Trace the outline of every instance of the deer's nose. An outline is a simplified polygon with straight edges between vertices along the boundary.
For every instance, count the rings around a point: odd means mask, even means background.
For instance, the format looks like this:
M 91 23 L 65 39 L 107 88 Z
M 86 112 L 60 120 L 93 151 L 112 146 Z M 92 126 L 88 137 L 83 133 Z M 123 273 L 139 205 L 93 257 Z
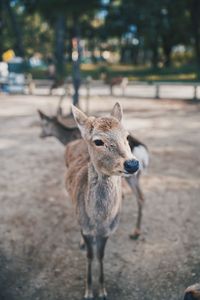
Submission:
M 136 172 L 139 168 L 139 161 L 134 159 L 135 160 L 126 160 L 124 163 L 124 167 L 125 171 L 129 173 L 130 174 L 132 174 Z

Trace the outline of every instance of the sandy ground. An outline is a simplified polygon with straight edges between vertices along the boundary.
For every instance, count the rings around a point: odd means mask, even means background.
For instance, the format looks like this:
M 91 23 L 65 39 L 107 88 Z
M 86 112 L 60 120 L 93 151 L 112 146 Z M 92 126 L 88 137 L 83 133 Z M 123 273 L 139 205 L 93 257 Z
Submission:
M 134 100 L 121 98 L 125 116 L 125 125 L 134 131 L 135 135 L 148 145 L 151 155 L 151 162 L 147 173 L 141 180 L 146 199 L 142 237 L 137 241 L 129 240 L 128 235 L 134 227 L 137 210 L 136 201 L 131 194 L 127 192 L 123 205 L 120 225 L 117 232 L 112 236 L 107 245 L 105 261 L 106 284 L 110 300 L 181 300 L 185 287 L 200 280 L 200 116 L 200 106 L 180 101 Z M 65 169 L 63 156 L 64 150 L 63 146 L 53 138 L 42 140 L 38 137 L 40 130 L 36 108 L 40 108 L 50 113 L 54 112 L 57 102 L 56 96 L 49 97 L 31 96 L 10 96 L 0 95 L 0 258 L 0 300 L 79 300 L 83 297 L 84 287 L 85 253 L 80 251 L 78 245 L 80 235 L 73 209 L 64 187 L 64 177 Z M 114 98 L 97 97 L 91 100 L 90 107 L 92 112 L 102 114 L 109 110 L 115 101 Z

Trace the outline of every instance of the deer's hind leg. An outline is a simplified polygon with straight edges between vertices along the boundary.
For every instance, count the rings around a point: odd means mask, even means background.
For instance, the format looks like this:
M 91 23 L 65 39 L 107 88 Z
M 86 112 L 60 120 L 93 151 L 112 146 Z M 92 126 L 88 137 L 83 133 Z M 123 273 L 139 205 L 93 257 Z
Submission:
M 84 300 L 92 300 L 94 299 L 93 295 L 92 284 L 92 262 L 94 257 L 93 246 L 93 237 L 88 235 L 83 235 L 82 233 L 83 239 L 84 239 L 87 253 L 87 259 L 86 276 L 86 286 L 85 291 Z
M 138 213 L 137 217 L 136 226 L 132 233 L 128 236 L 132 239 L 136 239 L 140 236 L 141 232 L 141 226 L 143 210 L 144 201 L 144 197 L 142 191 L 140 187 L 139 181 L 140 173 L 139 173 L 135 176 L 133 176 L 125 178 L 131 189 L 136 196 L 138 207 Z
M 84 237 L 83 239 L 82 235 L 79 243 L 79 246 L 80 250 L 85 250 L 86 249 L 85 244 Z

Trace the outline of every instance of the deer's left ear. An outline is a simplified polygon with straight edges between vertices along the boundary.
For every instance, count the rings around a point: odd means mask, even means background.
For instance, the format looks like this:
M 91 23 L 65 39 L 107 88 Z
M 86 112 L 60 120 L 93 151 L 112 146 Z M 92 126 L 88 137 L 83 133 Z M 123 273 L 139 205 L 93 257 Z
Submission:
M 123 116 L 123 114 L 122 110 L 121 105 L 117 102 L 114 106 L 111 113 L 111 116 L 115 117 L 118 121 L 121 121 Z

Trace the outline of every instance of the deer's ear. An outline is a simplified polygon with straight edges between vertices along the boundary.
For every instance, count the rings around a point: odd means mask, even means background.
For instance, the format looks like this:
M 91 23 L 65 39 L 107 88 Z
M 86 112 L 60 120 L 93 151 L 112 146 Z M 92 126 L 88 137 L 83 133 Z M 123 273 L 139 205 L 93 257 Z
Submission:
M 117 102 L 114 106 L 111 113 L 111 116 L 115 117 L 118 121 L 121 121 L 123 116 L 123 114 L 122 110 L 121 105 Z
M 75 106 L 73 105 L 71 106 L 72 108 L 72 112 L 75 120 L 80 130 L 83 137 L 85 137 L 86 129 L 87 129 L 86 127 L 86 123 L 88 119 L 88 117 L 80 110 Z
M 43 118 L 43 112 L 42 111 L 38 109 L 37 111 L 41 119 Z
M 46 115 L 40 110 L 39 109 L 37 110 L 39 115 L 41 119 L 50 119 L 50 117 Z

